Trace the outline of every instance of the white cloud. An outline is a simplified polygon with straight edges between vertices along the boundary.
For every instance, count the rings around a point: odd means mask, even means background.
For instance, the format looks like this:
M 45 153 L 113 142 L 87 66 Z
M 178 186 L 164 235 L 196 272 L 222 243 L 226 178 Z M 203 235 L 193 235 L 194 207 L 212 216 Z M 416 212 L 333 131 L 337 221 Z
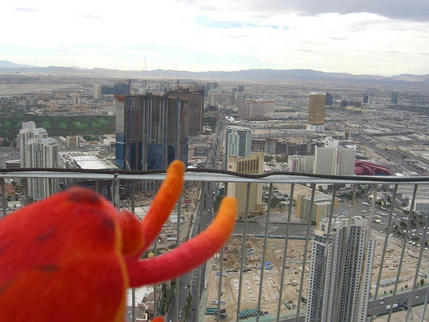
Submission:
M 1 3 L 0 10 L 3 14 L 0 27 L 4 32 L 0 33 L 0 58 L 20 63 L 40 65 L 54 65 L 132 69 L 142 69 L 146 56 L 149 69 L 162 68 L 172 68 L 194 70 L 212 70 L 216 69 L 233 70 L 251 68 L 309 68 L 326 71 L 368 74 L 429 73 L 429 61 L 423 53 L 427 52 L 426 45 L 429 41 L 429 23 L 390 19 L 373 13 L 368 13 L 300 15 L 284 10 L 276 12 L 256 11 L 255 2 L 236 2 L 219 0 L 213 8 L 212 3 L 166 0 L 161 1 L 149 0 L 142 1 L 132 0 L 117 2 L 76 0 L 72 2 L 42 0 L 38 1 L 21 1 Z

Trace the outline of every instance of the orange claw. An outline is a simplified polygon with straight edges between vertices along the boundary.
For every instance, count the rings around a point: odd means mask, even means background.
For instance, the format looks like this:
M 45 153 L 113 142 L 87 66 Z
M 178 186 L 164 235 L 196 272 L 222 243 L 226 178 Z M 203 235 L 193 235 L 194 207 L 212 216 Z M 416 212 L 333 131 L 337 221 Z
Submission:
M 141 223 L 142 227 L 144 239 L 144 243 L 138 255 L 142 254 L 152 243 L 159 234 L 162 228 L 180 195 L 183 187 L 184 181 L 183 177 L 185 169 L 183 162 L 176 160 L 171 163 L 168 169 L 166 177 L 152 203 L 148 212 Z
M 139 261 L 135 260 L 126 260 L 127 268 L 129 276 L 130 287 L 136 287 L 176 278 L 204 262 L 216 253 L 228 239 L 234 228 L 237 214 L 237 203 L 235 198 L 225 197 L 222 201 L 217 215 L 212 224 L 202 233 L 171 251 L 160 256 Z

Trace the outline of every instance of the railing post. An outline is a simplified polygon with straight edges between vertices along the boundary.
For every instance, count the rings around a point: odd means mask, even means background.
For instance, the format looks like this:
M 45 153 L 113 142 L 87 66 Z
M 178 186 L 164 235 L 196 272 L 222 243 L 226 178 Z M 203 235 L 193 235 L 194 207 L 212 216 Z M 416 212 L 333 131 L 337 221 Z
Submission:
M 240 266 L 239 285 L 237 302 L 236 317 L 236 322 L 240 321 L 239 320 L 239 317 L 241 301 L 242 284 L 243 274 L 244 261 L 246 250 L 245 245 L 247 237 L 246 238 L 247 229 L 248 213 L 249 207 L 250 187 L 251 183 L 247 183 L 246 188 L 246 195 L 245 214 L 243 231 L 242 236 L 242 246 L 241 250 L 242 250 L 240 262 Z
M 404 235 L 402 248 L 401 253 L 400 260 L 397 273 L 392 299 L 390 306 L 388 318 L 388 322 L 390 321 L 392 313 L 393 306 L 395 299 L 401 271 L 403 259 L 405 251 L 405 247 L 409 237 L 409 229 L 414 208 L 417 194 L 418 184 L 415 184 L 414 187 L 412 201 L 409 213 L 409 216 L 405 234 Z
M 1 178 L 1 185 L 2 201 L 2 211 L 3 211 L 2 215 L 3 217 L 6 216 L 6 203 L 5 186 L 5 179 L 3 178 Z
M 131 182 L 131 196 L 132 194 L 131 201 L 131 210 L 134 215 L 135 215 L 135 182 L 133 179 Z M 132 322 L 136 322 L 135 309 L 135 288 L 132 288 L 131 293 L 132 291 Z M 96 191 L 99 192 L 99 182 L 100 181 L 96 180 Z
M 118 178 L 118 173 L 115 173 L 112 182 L 112 202 L 114 206 L 118 209 L 120 208 L 120 202 L 119 189 L 120 181 Z
M 406 322 L 408 321 L 409 313 L 411 312 L 414 299 L 414 293 L 416 286 L 419 274 L 420 267 L 426 240 L 428 225 L 429 219 L 429 215 L 427 214 L 426 213 L 424 220 L 424 227 L 421 244 L 420 247 L 420 251 L 417 265 L 413 283 L 412 290 L 409 297 L 408 304 L 407 303 L 408 307 L 406 318 Z
M 180 223 L 182 199 L 180 195 L 177 205 L 177 215 L 176 236 L 176 247 L 180 244 L 181 238 L 181 232 Z M 179 276 L 175 281 L 175 320 L 179 322 L 179 299 L 180 301 L 179 294 L 179 290 L 181 282 L 181 278 Z
M 312 220 L 312 213 L 314 201 L 315 191 L 315 186 L 316 186 L 313 182 L 312 186 L 311 197 L 310 209 L 306 232 L 306 241 L 304 250 L 303 261 L 301 271 L 300 287 L 299 291 L 297 307 L 296 318 L 297 320 L 299 317 L 300 309 L 304 278 L 305 268 L 309 239 L 310 228 Z
M 269 194 L 267 210 L 266 218 L 265 223 L 264 237 L 262 253 L 261 268 L 260 280 L 258 298 L 257 311 L 256 322 L 260 321 L 259 320 L 259 315 L 261 303 L 262 291 L 263 287 L 264 267 L 266 253 L 268 228 L 270 214 L 272 198 L 273 183 L 270 183 L 269 188 Z
M 371 322 L 373 319 L 374 311 L 378 295 L 380 281 L 381 279 L 382 272 L 388 241 L 389 236 L 391 227 L 391 223 L 393 215 L 394 206 L 398 189 L 398 185 L 396 184 L 394 189 L 390 211 L 387 227 L 386 234 L 383 247 L 382 255 L 380 263 L 380 266 L 377 279 L 375 294 L 372 307 L 371 310 Z
M 29 200 L 29 191 L 28 187 L 31 182 L 31 180 L 29 178 L 25 178 L 24 181 L 24 187 L 25 201 L 25 205 L 28 205 L 30 201 Z
M 288 214 L 287 225 L 286 229 L 284 247 L 282 265 L 282 269 L 280 281 L 279 299 L 277 311 L 276 321 L 278 322 L 280 317 L 280 313 L 282 300 L 283 291 L 283 287 L 285 271 L 286 260 L 289 235 L 289 230 L 290 226 L 292 209 L 293 199 L 294 190 L 295 184 L 293 183 L 292 182 L 291 187 L 289 201 Z

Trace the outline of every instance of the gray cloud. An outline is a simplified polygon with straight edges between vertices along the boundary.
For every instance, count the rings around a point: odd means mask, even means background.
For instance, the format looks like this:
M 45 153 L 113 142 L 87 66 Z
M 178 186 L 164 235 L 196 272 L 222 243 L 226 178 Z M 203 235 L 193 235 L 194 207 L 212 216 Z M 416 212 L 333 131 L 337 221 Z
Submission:
M 317 0 L 272 0 L 268 1 L 256 0 L 238 0 L 230 3 L 236 8 L 243 10 L 255 11 L 269 15 L 282 12 L 294 12 L 303 15 L 314 15 L 326 13 L 335 13 L 344 14 L 365 12 L 371 13 L 390 18 L 397 19 L 402 19 L 416 21 L 429 21 L 429 0 L 336 0 L 329 0 L 325 1 Z M 199 6 L 199 1 L 193 0 L 177 0 L 180 2 Z
M 306 14 L 318 14 L 334 12 L 335 13 L 345 14 L 363 12 L 372 13 L 390 18 L 420 21 L 429 21 L 429 0 L 415 0 L 411 1 L 407 0 L 330 0 L 326 1 L 314 0 L 293 0 L 289 1 L 279 0 L 272 0 L 269 5 L 263 4 L 259 1 L 251 0 L 252 5 L 261 9 L 268 7 L 272 10 L 277 11 L 282 10 L 287 11 L 291 10 Z

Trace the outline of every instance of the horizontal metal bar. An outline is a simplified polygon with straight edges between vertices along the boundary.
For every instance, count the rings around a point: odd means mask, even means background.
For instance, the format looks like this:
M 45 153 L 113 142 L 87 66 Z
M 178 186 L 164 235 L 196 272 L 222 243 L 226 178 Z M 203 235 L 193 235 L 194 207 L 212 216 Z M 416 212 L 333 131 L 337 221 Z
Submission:
M 187 172 L 185 175 L 185 181 L 206 182 L 221 182 L 266 183 L 299 183 L 304 184 L 308 183 L 323 184 L 345 184 L 349 183 L 362 184 L 422 184 L 429 184 L 429 177 L 402 177 L 382 176 L 360 176 L 344 178 L 338 177 L 329 177 L 325 178 L 321 177 L 281 174 L 257 178 L 250 178 L 228 174 L 207 172 Z M 150 181 L 161 180 L 165 179 L 165 173 L 148 173 L 144 174 L 114 173 L 81 172 L 53 171 L 11 171 L 9 172 L 0 172 L 0 178 L 63 178 L 89 180 L 112 180 L 117 174 L 117 178 L 121 180 L 146 180 Z

